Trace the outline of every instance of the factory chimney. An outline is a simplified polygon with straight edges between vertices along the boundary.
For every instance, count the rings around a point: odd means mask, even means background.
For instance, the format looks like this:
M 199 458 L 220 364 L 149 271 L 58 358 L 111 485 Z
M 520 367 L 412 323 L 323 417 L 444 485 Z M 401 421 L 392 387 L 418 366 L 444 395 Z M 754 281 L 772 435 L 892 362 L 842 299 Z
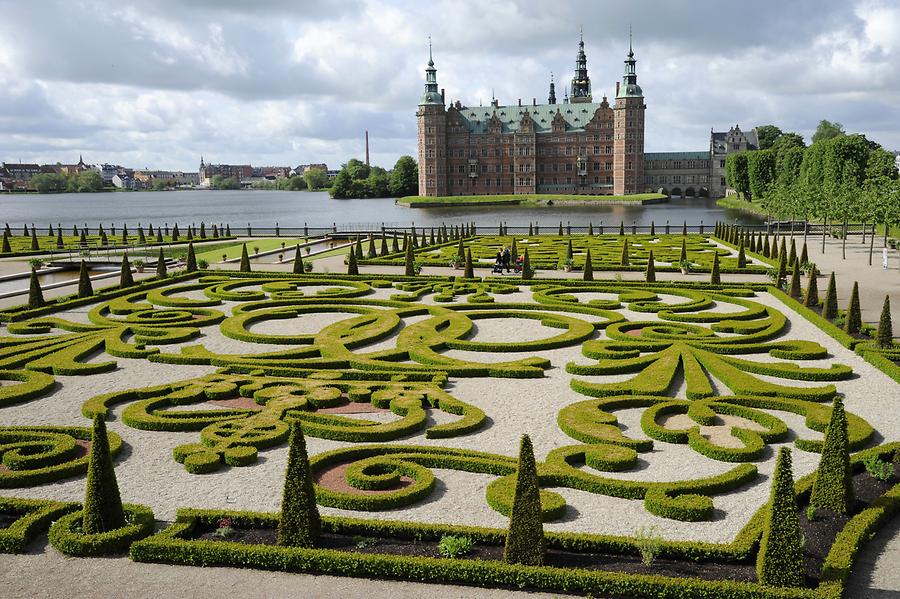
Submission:
M 365 162 L 366 166 L 369 166 L 370 161 L 369 156 L 369 143 L 368 132 L 366 129 L 365 134 Z

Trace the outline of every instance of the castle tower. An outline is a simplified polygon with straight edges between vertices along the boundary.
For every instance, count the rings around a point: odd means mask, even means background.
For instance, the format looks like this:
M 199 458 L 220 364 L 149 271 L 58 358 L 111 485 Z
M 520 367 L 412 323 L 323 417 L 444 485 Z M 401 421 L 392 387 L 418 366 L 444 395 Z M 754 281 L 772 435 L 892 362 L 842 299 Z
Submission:
M 592 102 L 591 86 L 586 64 L 586 56 L 584 50 L 583 34 L 580 34 L 579 49 L 576 58 L 576 62 L 575 73 L 571 85 L 571 102 L 575 103 Z
M 555 86 L 552 71 L 551 74 L 551 78 L 549 92 L 548 100 L 548 104 L 555 105 L 556 101 Z
M 644 186 L 644 115 L 646 107 L 641 87 L 637 83 L 636 66 L 631 39 L 631 33 L 629 33 L 629 51 L 625 62 L 625 69 L 622 83 L 617 85 L 617 91 L 614 109 L 614 152 L 613 193 L 617 195 L 640 193 Z
M 426 71 L 425 89 L 419 103 L 417 112 L 419 180 L 419 196 L 443 196 L 447 194 L 446 151 L 446 114 L 443 93 L 438 91 L 438 87 L 432 54 L 431 41 L 429 37 L 429 59 Z

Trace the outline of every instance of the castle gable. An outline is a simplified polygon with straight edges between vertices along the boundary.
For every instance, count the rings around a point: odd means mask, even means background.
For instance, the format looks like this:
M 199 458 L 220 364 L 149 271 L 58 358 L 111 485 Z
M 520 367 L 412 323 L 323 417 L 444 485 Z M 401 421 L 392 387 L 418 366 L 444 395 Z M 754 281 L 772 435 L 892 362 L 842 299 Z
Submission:
M 599 109 L 603 107 L 602 103 L 579 103 L 575 104 L 549 104 L 514 106 L 462 107 L 458 109 L 459 116 L 471 134 L 480 134 L 489 132 L 492 121 L 499 124 L 501 133 L 512 133 L 520 131 L 524 118 L 528 113 L 535 133 L 548 133 L 553 131 L 553 121 L 557 114 L 557 109 L 566 126 L 566 131 L 583 131 Z

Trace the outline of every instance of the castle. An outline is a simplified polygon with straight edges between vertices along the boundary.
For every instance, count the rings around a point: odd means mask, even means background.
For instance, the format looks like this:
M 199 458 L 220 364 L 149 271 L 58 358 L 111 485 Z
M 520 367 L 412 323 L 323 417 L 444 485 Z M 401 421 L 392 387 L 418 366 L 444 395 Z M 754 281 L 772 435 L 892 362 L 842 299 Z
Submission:
M 555 194 L 622 195 L 656 191 L 678 196 L 725 196 L 724 163 L 726 153 L 756 147 L 755 129 L 745 133 L 735 126 L 727 133 L 711 132 L 709 151 L 644 153 L 645 104 L 642 88 L 637 84 L 636 61 L 630 40 L 622 80 L 617 83 L 612 105 L 605 95 L 600 102 L 593 102 L 583 38 L 579 40 L 574 76 L 562 102 L 558 104 L 552 75 L 547 103 L 501 105 L 495 97 L 488 107 L 467 107 L 458 100 L 446 106 L 444 89 L 439 90 L 430 42 L 424 90 L 416 112 L 418 129 L 419 195 L 428 196 L 520 194 Z

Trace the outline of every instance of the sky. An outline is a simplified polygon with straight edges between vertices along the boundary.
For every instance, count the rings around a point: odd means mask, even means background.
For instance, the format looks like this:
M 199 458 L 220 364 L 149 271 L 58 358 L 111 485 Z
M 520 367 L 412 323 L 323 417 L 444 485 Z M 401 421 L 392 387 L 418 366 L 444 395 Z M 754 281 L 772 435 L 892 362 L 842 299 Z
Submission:
M 710 131 L 772 123 L 809 138 L 821 118 L 833 120 L 892 149 L 900 149 L 900 3 L 896 0 L 807 0 L 736 2 L 717 0 L 546 1 L 542 0 L 0 0 L 0 161 L 67 162 L 113 163 L 138 168 L 197 170 L 201 155 L 209 162 L 291 166 L 321 161 L 336 169 L 350 158 L 364 158 L 364 130 L 369 130 L 372 163 L 390 167 L 401 154 L 416 154 L 416 107 L 423 89 L 430 34 L 439 83 L 450 99 L 471 106 L 490 102 L 492 91 L 502 104 L 546 102 L 551 71 L 555 75 L 559 99 L 572 77 L 581 27 L 594 96 L 612 95 L 621 75 L 631 26 L 639 81 L 647 101 L 646 151 L 707 150 Z

